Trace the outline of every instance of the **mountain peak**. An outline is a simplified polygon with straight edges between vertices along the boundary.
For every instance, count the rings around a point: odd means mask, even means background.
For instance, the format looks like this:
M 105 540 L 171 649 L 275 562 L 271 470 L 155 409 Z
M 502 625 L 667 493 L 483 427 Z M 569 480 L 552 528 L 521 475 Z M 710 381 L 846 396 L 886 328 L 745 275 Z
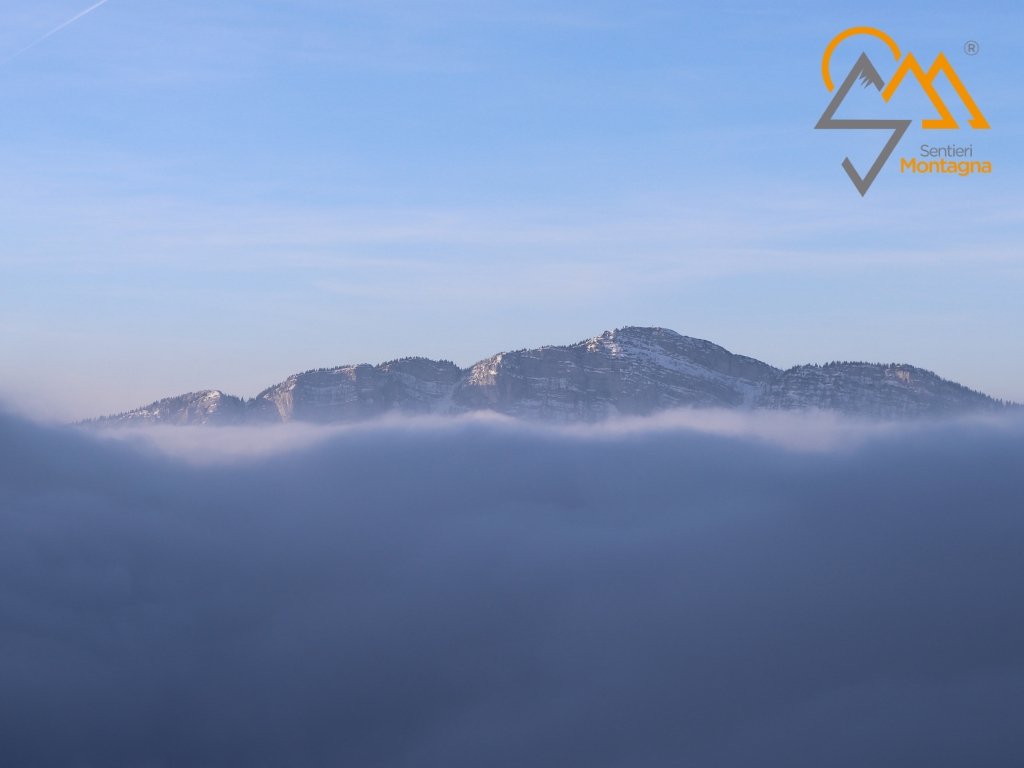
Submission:
M 300 421 L 318 423 L 352 422 L 394 412 L 409 414 L 453 414 L 489 410 L 521 418 L 558 422 L 594 421 L 621 415 L 646 415 L 673 408 L 822 409 L 852 415 L 887 419 L 945 415 L 1004 407 L 999 402 L 921 369 L 904 364 L 838 363 L 799 366 L 783 371 L 753 358 L 735 354 L 714 343 L 659 327 L 625 326 L 568 346 L 550 346 L 499 353 L 464 370 L 449 362 L 410 356 L 375 365 L 363 364 L 313 370 L 293 375 L 248 401 L 212 389 L 174 397 L 99 421 L 106 424 L 231 424 Z

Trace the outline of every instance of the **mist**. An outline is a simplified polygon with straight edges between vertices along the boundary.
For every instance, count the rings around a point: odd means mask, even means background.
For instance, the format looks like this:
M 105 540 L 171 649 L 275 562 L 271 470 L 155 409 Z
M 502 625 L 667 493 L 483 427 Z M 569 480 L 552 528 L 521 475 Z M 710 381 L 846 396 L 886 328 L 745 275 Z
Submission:
M 1020 421 L 937 423 L 895 429 L 774 415 L 746 422 L 680 416 L 595 428 L 543 429 L 492 419 L 398 422 L 305 433 L 158 429 L 153 437 L 115 438 L 0 416 L 0 763 L 19 766 L 624 766 L 912 766 L 1016 765 L 1024 761 L 1024 615 L 1024 425 Z

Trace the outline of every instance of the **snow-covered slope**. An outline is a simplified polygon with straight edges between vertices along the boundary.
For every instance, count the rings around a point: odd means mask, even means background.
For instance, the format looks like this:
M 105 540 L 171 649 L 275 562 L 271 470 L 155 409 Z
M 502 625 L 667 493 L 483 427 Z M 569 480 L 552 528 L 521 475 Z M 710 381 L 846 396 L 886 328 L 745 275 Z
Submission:
M 207 390 L 163 399 L 144 407 L 98 420 L 99 423 L 150 424 L 199 425 L 236 425 L 245 423 L 248 416 L 247 402 L 240 398 L 228 395 L 218 390 Z
M 516 416 L 558 421 L 595 420 L 619 414 L 639 415 L 680 406 L 710 407 L 752 406 L 776 370 L 750 358 L 735 355 L 716 345 L 659 328 L 624 328 L 567 347 L 555 346 L 500 354 L 474 365 L 455 391 L 454 401 L 465 410 L 485 408 Z
M 953 415 L 967 411 L 999 408 L 1000 404 L 987 396 L 941 378 L 932 372 L 907 365 L 883 365 L 852 362 L 799 366 L 786 371 L 774 378 L 759 402 L 761 407 L 786 410 L 816 408 L 841 412 L 845 414 L 883 418 Z
M 412 414 L 455 414 L 488 409 L 517 417 L 563 423 L 598 420 L 619 415 L 644 415 L 679 407 L 711 407 L 784 410 L 823 409 L 855 416 L 894 418 L 936 416 L 1005 408 L 1000 402 L 912 366 L 847 363 L 801 366 L 783 371 L 754 359 L 734 354 L 710 342 L 684 336 L 667 329 L 627 327 L 574 344 L 500 353 L 464 370 L 447 361 L 408 358 L 377 365 L 346 366 L 297 374 L 246 401 L 213 390 L 166 399 L 134 411 L 98 420 L 102 423 L 238 424 L 288 422 L 336 423 L 357 421 L 393 412 Z

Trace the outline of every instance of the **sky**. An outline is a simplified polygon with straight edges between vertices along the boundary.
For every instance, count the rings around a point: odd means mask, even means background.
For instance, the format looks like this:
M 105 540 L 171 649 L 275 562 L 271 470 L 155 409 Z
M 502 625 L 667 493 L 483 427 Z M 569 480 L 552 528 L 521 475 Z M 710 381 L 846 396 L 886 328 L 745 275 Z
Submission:
M 1019 704 L 1024 693 L 1024 517 L 1020 516 L 1024 431 L 1019 419 L 901 426 L 848 439 L 852 428 L 789 414 L 747 419 L 751 433 L 709 423 L 703 431 L 656 420 L 630 428 L 547 429 L 499 420 L 400 421 L 320 434 L 318 442 L 267 456 L 171 459 L 135 432 L 127 444 L 80 430 L 44 427 L 0 413 L 0 753 L 5 765 L 134 767 L 164 765 L 274 767 L 381 766 L 663 768 L 674 766 L 797 768 L 1019 766 L 1024 750 Z M 200 440 L 197 429 L 160 430 L 164 441 Z M 827 437 L 842 436 L 838 443 L 792 445 L 793 435 Z
M 246 397 L 300 370 L 421 354 L 467 365 L 501 350 L 577 341 L 623 325 L 659 325 L 782 366 L 842 359 L 909 362 L 998 397 L 1024 401 L 1022 155 L 1019 35 L 1024 19 L 1020 3 L 833 3 L 527 2 L 249 1 L 146 3 L 111 0 L 37 44 L 38 39 L 92 5 L 78 0 L 0 0 L 0 396 L 37 415 L 67 419 L 123 410 L 172 394 L 214 387 Z M 943 50 L 993 126 L 989 131 L 910 132 L 896 155 L 909 155 L 920 142 L 969 144 L 994 166 L 988 177 L 912 177 L 892 161 L 863 199 L 839 167 L 844 155 L 875 151 L 869 138 L 812 129 L 830 99 L 820 74 L 822 52 L 834 34 L 859 24 L 883 28 L 926 65 Z M 837 81 L 863 48 L 878 64 L 887 60 L 880 41 L 843 44 L 833 61 Z M 929 117 L 922 97 L 901 90 L 888 106 L 900 116 Z M 966 118 L 964 106 L 949 98 L 955 117 Z M 967 40 L 978 42 L 979 54 L 966 56 Z

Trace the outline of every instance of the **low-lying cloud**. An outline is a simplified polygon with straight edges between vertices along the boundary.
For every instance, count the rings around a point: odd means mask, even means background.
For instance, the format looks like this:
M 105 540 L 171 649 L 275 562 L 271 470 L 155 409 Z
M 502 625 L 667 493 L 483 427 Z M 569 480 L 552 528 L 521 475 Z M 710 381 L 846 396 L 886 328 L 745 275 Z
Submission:
M 16 766 L 474 766 L 702 766 L 912 766 L 1016 765 L 1024 761 L 1024 615 L 1024 425 L 964 423 L 869 431 L 804 449 L 769 438 L 783 428 L 654 423 L 593 430 L 543 430 L 495 421 L 376 426 L 325 433 L 232 461 L 188 461 L 139 444 L 0 417 L 0 764 Z M 179 455 L 198 432 L 168 432 Z

